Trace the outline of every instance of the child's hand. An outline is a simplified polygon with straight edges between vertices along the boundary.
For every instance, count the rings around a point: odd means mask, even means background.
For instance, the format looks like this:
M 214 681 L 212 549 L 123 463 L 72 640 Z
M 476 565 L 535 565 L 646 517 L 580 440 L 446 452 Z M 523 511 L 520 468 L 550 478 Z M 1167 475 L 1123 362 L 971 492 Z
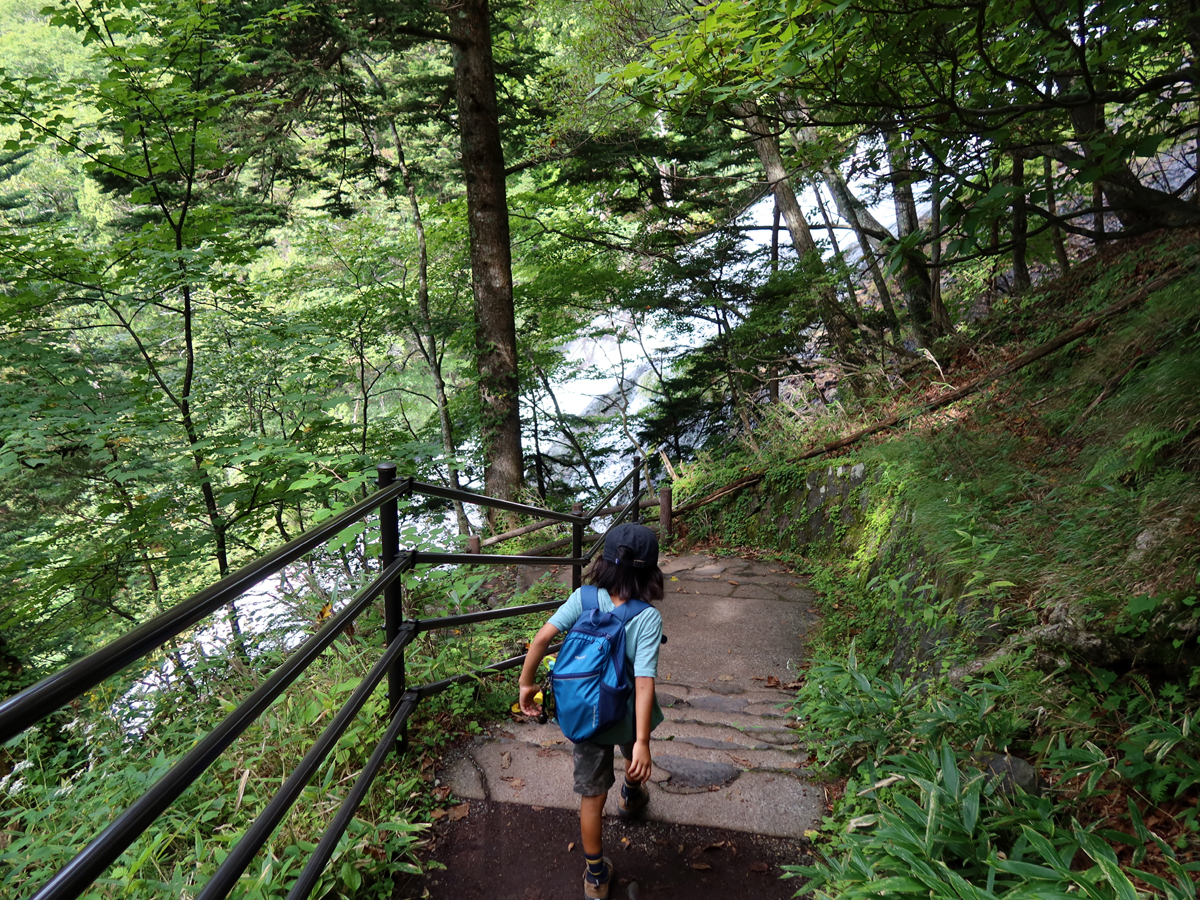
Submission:
M 534 702 L 537 692 L 537 685 L 520 685 L 519 690 L 519 705 L 522 712 L 528 716 L 537 716 L 541 714 L 542 708 Z
M 649 741 L 638 740 L 634 744 L 628 772 L 631 781 L 644 782 L 651 776 L 651 757 Z

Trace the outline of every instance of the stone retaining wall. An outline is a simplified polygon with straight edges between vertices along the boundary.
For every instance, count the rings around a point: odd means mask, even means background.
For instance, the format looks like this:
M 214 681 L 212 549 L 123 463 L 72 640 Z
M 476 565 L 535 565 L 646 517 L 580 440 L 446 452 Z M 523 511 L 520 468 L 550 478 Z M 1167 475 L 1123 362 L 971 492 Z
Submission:
M 894 488 L 883 485 L 882 472 L 857 461 L 835 465 L 772 475 L 734 495 L 694 511 L 688 517 L 694 536 L 715 533 L 733 545 L 748 543 L 768 549 L 800 553 L 817 561 L 834 557 L 854 560 L 864 586 L 875 576 L 904 583 L 887 607 L 896 643 L 892 656 L 893 669 L 906 673 L 940 664 L 939 649 L 964 632 L 984 645 L 995 641 L 969 598 L 963 598 L 962 578 L 939 572 L 930 549 L 924 546 L 910 511 Z M 956 623 L 954 635 L 943 625 L 926 624 L 921 613 L 929 603 L 953 597 L 953 615 L 937 617 L 943 623 L 949 618 Z M 922 585 L 932 585 L 932 590 L 916 591 Z

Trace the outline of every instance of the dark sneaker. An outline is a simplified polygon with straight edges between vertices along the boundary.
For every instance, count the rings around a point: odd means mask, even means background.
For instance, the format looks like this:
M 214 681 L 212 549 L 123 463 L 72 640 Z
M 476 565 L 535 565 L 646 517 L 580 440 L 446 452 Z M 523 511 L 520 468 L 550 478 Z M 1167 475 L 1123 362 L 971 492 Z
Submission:
M 618 814 L 621 819 L 630 819 L 638 817 L 648 804 L 650 797 L 646 786 L 643 782 L 632 789 L 623 783 L 618 804 Z
M 606 870 L 602 881 L 594 882 L 585 870 L 583 882 L 585 900 L 608 900 L 610 893 L 609 889 L 613 879 L 614 866 L 610 859 L 606 857 L 602 860 Z

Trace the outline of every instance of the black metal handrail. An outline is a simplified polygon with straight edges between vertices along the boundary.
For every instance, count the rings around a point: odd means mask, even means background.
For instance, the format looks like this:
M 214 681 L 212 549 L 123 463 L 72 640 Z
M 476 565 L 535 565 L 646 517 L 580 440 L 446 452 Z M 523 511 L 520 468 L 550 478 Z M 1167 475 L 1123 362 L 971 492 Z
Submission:
M 33 900 L 74 900 L 120 856 L 382 593 L 385 612 L 385 651 L 222 863 L 198 896 L 198 900 L 218 900 L 227 896 L 380 683 L 387 677 L 390 719 L 381 739 L 289 892 L 288 900 L 303 900 L 311 892 L 391 749 L 406 746 L 406 722 L 422 699 L 463 683 L 520 666 L 523 655 L 413 689 L 407 687 L 403 649 L 421 632 L 551 610 L 559 606 L 558 601 L 417 620 L 404 620 L 400 576 L 420 564 L 546 565 L 549 561 L 572 566 L 572 586 L 579 587 L 582 571 L 600 544 L 583 553 L 582 542 L 586 527 L 632 478 L 632 500 L 615 519 L 613 525 L 638 508 L 640 483 L 637 459 L 632 470 L 590 515 L 577 504 L 570 515 L 406 479 L 397 482 L 395 464 L 379 464 L 378 492 L 205 589 L 106 646 L 0 703 L 0 743 L 7 741 L 143 657 L 368 514 L 379 510 L 382 571 L 298 648 L 230 714 L 183 756 L 148 790 L 37 891 Z M 556 557 L 403 551 L 399 547 L 399 498 L 414 493 L 554 519 L 572 525 L 571 556 Z
M 370 512 L 408 492 L 414 483 L 409 479 L 391 485 L 233 573 L 98 650 L 0 703 L 0 745 L 88 691 L 107 678 L 147 655 L 257 584 L 300 558 Z

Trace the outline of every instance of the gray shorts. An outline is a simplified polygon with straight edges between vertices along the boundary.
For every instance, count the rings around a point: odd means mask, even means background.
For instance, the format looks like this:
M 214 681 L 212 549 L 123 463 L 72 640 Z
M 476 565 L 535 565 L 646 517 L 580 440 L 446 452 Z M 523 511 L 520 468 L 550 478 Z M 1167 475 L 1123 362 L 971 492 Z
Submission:
M 574 774 L 574 791 L 583 796 L 593 796 L 606 795 L 615 782 L 614 767 L 614 744 L 599 744 L 585 741 L 573 744 Z M 633 743 L 620 745 L 622 756 L 627 760 L 632 759 Z

